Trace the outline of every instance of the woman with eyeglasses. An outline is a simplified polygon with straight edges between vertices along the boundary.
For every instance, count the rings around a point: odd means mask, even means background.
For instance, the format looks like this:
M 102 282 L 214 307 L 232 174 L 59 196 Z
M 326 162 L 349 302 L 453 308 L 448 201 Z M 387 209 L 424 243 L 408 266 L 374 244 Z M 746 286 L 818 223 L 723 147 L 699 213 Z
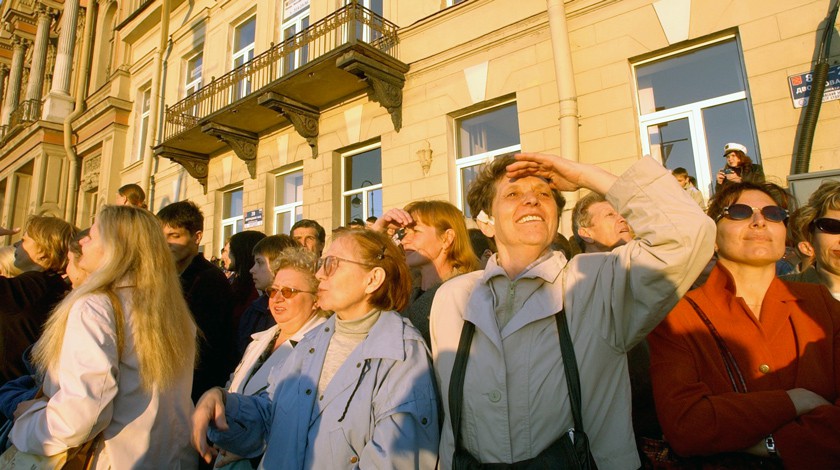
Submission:
M 785 248 L 788 194 L 776 184 L 737 183 L 726 187 L 711 200 L 707 214 L 717 222 L 716 248 L 718 260 L 705 285 L 688 293 L 661 324 L 647 337 L 651 351 L 651 372 L 657 412 L 666 440 L 675 453 L 704 468 L 836 468 L 840 456 L 840 305 L 823 286 L 781 281 L 775 275 L 775 262 L 783 256 Z
M 215 451 L 207 444 L 207 437 L 219 447 L 248 458 L 266 452 L 259 467 L 292 469 L 315 468 L 435 468 L 439 434 L 434 378 L 425 345 L 418 331 L 397 313 L 406 304 L 411 288 L 410 275 L 403 255 L 385 234 L 366 230 L 347 230 L 337 236 L 317 264 L 318 302 L 322 309 L 334 311 L 335 315 L 305 336 L 280 368 L 272 371 L 267 390 L 257 396 L 227 393 L 220 389 L 209 390 L 197 404 L 193 419 L 193 443 L 205 460 L 210 461 Z
M 317 290 L 319 282 L 315 276 L 316 257 L 312 252 L 298 247 L 284 249 L 280 255 L 272 260 L 270 267 L 275 274 L 273 283 L 265 292 L 269 298 L 268 309 L 277 324 L 266 330 L 253 334 L 253 339 L 246 350 L 227 387 L 227 392 L 247 395 L 257 395 L 267 389 L 272 369 L 280 367 L 306 333 L 324 322 L 328 317 L 327 313 L 319 309 L 317 301 Z M 244 459 L 234 453 L 222 450 L 217 458 L 216 467 L 232 470 L 249 470 L 257 467 L 260 458 Z

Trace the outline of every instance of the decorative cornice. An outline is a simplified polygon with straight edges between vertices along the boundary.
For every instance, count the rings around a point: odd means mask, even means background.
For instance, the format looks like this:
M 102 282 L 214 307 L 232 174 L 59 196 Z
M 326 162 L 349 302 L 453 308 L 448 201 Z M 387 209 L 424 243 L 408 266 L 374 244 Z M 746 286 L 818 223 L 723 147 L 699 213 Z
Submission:
M 268 92 L 258 98 L 258 104 L 278 112 L 289 120 L 292 124 L 297 133 L 306 139 L 312 151 L 312 157 L 316 159 L 318 155 L 317 146 L 317 139 L 319 132 L 319 121 L 320 111 L 316 108 L 296 101 L 273 92 Z
M 251 179 L 256 179 L 256 161 L 257 147 L 259 139 L 256 134 L 211 122 L 202 126 L 201 131 L 206 134 L 213 136 L 230 146 L 239 159 L 246 163 Z
M 207 194 L 208 171 L 208 165 L 209 157 L 204 154 L 189 152 L 165 146 L 161 146 L 154 149 L 155 155 L 166 158 L 182 166 L 187 172 L 191 176 L 197 180 L 203 187 L 204 194 Z
M 404 74 L 354 51 L 350 51 L 338 58 L 336 62 L 337 67 L 366 81 L 368 85 L 367 92 L 369 98 L 387 109 L 391 116 L 394 127 L 397 132 L 401 129 L 402 90 L 405 82 Z

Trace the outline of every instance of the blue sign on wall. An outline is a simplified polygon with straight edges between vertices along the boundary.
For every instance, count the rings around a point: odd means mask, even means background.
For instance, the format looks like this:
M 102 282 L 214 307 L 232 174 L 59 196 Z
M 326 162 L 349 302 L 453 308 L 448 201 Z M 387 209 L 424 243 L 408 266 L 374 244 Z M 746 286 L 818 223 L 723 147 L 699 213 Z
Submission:
M 813 73 L 809 72 L 793 75 L 788 77 L 793 103 L 795 108 L 801 108 L 806 106 L 810 95 L 813 78 Z M 826 102 L 840 99 L 840 65 L 834 65 L 829 68 L 825 90 L 823 96 L 823 102 Z
M 244 220 L 244 228 L 247 229 L 259 226 L 263 224 L 263 209 L 255 209 L 257 210 L 247 211 Z

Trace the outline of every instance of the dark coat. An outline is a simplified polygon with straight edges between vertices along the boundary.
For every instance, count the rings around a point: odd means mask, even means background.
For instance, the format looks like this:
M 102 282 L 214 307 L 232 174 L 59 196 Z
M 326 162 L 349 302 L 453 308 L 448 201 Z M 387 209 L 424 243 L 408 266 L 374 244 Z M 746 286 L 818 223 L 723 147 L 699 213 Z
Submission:
M 235 331 L 231 331 L 232 317 L 232 294 L 229 282 L 219 268 L 208 261 L 199 253 L 180 276 L 183 291 L 186 301 L 200 331 L 198 363 L 194 372 L 192 391 L 193 401 L 197 401 L 204 392 L 215 386 L 224 386 L 233 368 Z
M 0 386 L 8 381 L 28 373 L 22 358 L 23 352 L 40 337 L 44 324 L 53 308 L 64 296 L 69 289 L 68 285 L 59 274 L 52 272 L 27 272 L 12 278 L 0 276 L 0 356 L 3 360 L 0 364 Z

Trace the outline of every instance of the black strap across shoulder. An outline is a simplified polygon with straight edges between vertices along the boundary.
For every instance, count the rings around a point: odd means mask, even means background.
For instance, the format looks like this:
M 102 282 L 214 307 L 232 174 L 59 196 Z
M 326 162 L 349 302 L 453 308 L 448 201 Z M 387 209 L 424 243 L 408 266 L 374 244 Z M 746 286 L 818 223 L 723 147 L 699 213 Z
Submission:
M 454 442 L 456 450 L 461 448 L 461 423 L 463 404 L 463 394 L 465 373 L 475 329 L 475 325 L 465 319 L 463 326 L 450 378 L 449 393 L 449 405 L 450 417 L 454 435 Z M 555 315 L 562 357 L 574 422 L 574 428 L 577 434 L 584 432 L 581 410 L 581 391 L 579 375 L 575 354 L 564 308 Z

